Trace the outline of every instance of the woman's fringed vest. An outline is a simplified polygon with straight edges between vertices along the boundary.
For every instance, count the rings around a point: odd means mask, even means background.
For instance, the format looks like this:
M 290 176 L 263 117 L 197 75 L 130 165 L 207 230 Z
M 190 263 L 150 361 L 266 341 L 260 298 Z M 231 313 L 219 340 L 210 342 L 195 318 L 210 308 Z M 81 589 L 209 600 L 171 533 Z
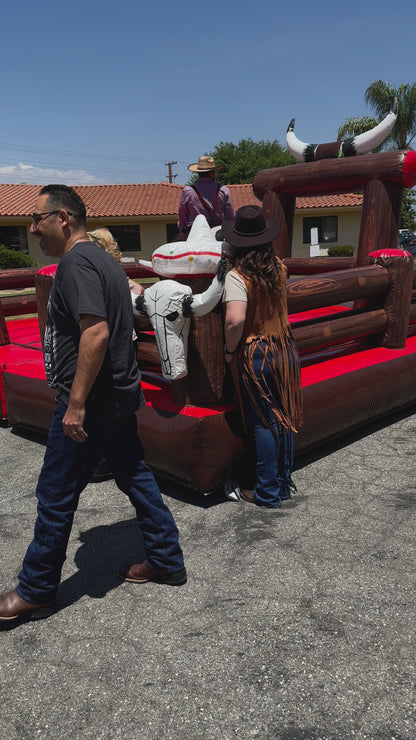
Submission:
M 288 319 L 286 288 L 286 269 L 282 266 L 279 288 L 271 295 L 257 289 L 249 279 L 239 273 L 245 283 L 247 291 L 247 312 L 243 332 L 238 351 L 233 358 L 232 369 L 234 381 L 239 374 L 256 412 L 266 426 L 269 426 L 256 399 L 257 395 L 271 404 L 275 418 L 283 427 L 294 432 L 298 432 L 302 424 L 302 399 L 300 366 L 297 350 L 292 336 Z M 253 355 L 257 348 L 263 353 L 262 370 L 263 387 L 256 378 L 253 365 Z M 269 366 L 267 394 L 264 389 L 266 382 L 264 370 Z M 270 374 L 273 380 L 273 387 L 270 387 Z M 253 386 L 257 392 L 253 394 Z

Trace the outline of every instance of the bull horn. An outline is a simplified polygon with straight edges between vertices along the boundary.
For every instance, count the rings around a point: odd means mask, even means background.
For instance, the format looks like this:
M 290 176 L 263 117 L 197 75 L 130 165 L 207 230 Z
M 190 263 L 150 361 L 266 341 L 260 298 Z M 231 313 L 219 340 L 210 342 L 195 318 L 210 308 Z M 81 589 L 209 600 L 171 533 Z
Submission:
M 206 315 L 215 307 L 222 296 L 224 286 L 226 267 L 226 255 L 222 253 L 217 269 L 217 271 L 210 286 L 202 294 L 185 296 L 182 302 L 182 311 L 184 317 L 198 316 L 198 317 Z
M 351 138 L 326 144 L 317 145 L 304 143 L 297 138 L 294 132 L 295 119 L 292 119 L 288 127 L 286 135 L 286 144 L 289 151 L 296 160 L 306 162 L 315 161 L 326 158 L 334 158 L 351 156 L 368 153 L 380 145 L 387 137 L 390 133 L 397 119 L 397 111 L 398 109 L 397 100 L 395 99 L 391 109 L 387 115 L 380 123 L 370 130 Z
M 353 144 L 356 154 L 363 154 L 373 150 L 381 144 L 387 137 L 390 133 L 397 119 L 398 104 L 396 99 L 395 99 L 391 109 L 387 115 L 379 124 L 369 131 L 356 136 L 353 140 Z
M 301 162 L 306 160 L 304 158 L 304 153 L 310 145 L 309 145 L 297 138 L 294 132 L 295 120 L 296 119 L 292 118 L 287 129 L 286 138 L 286 145 L 289 151 L 296 160 Z

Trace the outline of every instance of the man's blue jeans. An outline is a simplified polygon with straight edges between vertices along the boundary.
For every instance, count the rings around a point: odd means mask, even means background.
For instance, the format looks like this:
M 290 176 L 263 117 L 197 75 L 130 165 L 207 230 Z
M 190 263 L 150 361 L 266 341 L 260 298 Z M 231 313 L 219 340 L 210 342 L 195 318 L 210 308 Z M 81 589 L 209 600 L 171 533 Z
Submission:
M 253 500 L 260 506 L 272 508 L 281 507 L 282 501 L 290 498 L 292 483 L 291 475 L 293 464 L 293 432 L 286 430 L 276 419 L 272 411 L 273 406 L 278 405 L 279 401 L 273 398 L 271 391 L 274 386 L 273 378 L 268 377 L 269 370 L 266 363 L 261 373 L 263 354 L 260 350 L 256 349 L 253 356 L 255 374 L 268 399 L 267 401 L 259 395 L 254 383 L 250 383 L 251 390 L 255 396 L 262 413 L 269 423 L 271 428 L 266 427 L 254 408 L 244 385 L 240 378 L 240 387 L 243 406 L 247 422 L 253 428 L 256 450 L 257 463 L 256 468 L 257 479 L 253 492 Z
M 53 601 L 56 596 L 74 516 L 81 492 L 86 486 L 99 460 L 104 456 L 108 460 L 117 485 L 129 498 L 136 511 L 136 515 L 143 537 L 146 563 L 150 568 L 161 569 L 169 573 L 177 572 L 184 567 L 183 556 L 179 543 L 178 531 L 171 513 L 164 503 L 150 468 L 145 464 L 143 447 L 137 434 L 136 415 L 105 423 L 83 425 L 89 437 L 82 443 L 77 443 L 63 433 L 62 420 L 67 408 L 58 401 L 50 429 L 44 461 L 37 487 L 38 513 L 33 540 L 27 551 L 19 577 L 17 591 L 21 597 L 32 603 L 40 604 Z

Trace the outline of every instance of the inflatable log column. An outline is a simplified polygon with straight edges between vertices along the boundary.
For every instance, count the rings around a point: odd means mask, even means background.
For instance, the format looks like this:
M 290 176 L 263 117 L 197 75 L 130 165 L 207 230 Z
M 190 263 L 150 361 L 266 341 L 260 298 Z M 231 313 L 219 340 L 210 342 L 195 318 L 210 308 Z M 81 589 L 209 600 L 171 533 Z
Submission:
M 10 339 L 2 307 L 0 299 L 0 346 L 6 345 L 10 343 Z
M 404 250 L 397 249 L 385 250 L 381 249 L 370 253 L 369 257 L 372 263 L 385 267 L 389 274 L 389 288 L 383 307 L 386 314 L 386 325 L 381 344 L 385 348 L 395 349 L 405 347 L 408 332 L 414 274 L 414 258 Z

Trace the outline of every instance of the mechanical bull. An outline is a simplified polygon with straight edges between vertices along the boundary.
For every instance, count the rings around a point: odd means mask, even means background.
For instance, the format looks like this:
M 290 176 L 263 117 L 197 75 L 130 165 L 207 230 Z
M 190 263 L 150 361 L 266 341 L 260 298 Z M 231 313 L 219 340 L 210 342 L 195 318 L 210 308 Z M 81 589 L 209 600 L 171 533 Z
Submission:
M 197 317 L 206 315 L 216 306 L 222 295 L 224 286 L 226 269 L 226 256 L 222 253 L 213 281 L 207 290 L 200 294 L 194 295 L 190 286 L 184 285 L 174 280 L 161 280 L 145 290 L 143 295 L 139 296 L 132 294 L 133 311 L 137 314 L 144 314 L 148 316 L 155 332 L 156 343 L 161 362 L 162 374 L 165 379 L 177 380 L 186 376 L 188 371 L 187 364 L 188 337 L 191 317 Z

